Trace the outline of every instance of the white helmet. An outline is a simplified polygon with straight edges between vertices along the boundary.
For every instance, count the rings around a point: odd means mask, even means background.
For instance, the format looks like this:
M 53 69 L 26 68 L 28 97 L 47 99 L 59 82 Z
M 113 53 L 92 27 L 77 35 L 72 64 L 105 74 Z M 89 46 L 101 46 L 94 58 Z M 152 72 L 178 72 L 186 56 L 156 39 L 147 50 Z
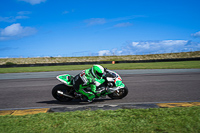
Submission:
M 92 73 L 96 78 L 101 79 L 103 76 L 104 72 L 104 68 L 100 65 L 93 65 L 92 69 Z

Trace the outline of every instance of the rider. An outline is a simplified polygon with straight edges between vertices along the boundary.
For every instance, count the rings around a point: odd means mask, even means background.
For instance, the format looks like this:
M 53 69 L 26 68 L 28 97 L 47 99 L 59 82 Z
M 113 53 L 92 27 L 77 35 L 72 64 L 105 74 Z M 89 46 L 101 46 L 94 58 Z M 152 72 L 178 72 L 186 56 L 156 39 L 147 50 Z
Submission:
M 82 71 L 82 72 L 75 76 L 73 82 L 73 86 L 77 92 L 78 92 L 86 96 L 88 100 L 88 102 L 92 102 L 95 97 L 98 96 L 96 97 L 100 96 L 101 92 L 102 91 L 96 91 L 96 87 L 103 83 L 106 80 L 102 78 L 104 73 L 104 68 L 100 65 L 93 65 L 93 67 Z M 92 92 L 88 92 L 83 89 L 87 88 L 90 87 Z

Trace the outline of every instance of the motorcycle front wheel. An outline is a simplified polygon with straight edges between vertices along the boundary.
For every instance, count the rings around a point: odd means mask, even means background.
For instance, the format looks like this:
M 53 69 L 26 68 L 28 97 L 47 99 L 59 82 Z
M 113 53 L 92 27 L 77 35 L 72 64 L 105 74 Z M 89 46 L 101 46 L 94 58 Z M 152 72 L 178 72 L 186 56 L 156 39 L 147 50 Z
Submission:
M 64 93 L 65 94 L 71 95 L 70 94 L 70 90 L 72 89 L 64 84 L 59 84 L 55 86 L 52 90 L 52 96 L 57 100 L 61 102 L 67 102 L 72 100 L 74 98 L 70 98 L 58 93 L 58 91 L 60 91 Z
M 125 97 L 128 93 L 128 89 L 125 85 L 125 87 L 118 90 L 110 94 L 107 95 L 112 99 L 121 99 Z

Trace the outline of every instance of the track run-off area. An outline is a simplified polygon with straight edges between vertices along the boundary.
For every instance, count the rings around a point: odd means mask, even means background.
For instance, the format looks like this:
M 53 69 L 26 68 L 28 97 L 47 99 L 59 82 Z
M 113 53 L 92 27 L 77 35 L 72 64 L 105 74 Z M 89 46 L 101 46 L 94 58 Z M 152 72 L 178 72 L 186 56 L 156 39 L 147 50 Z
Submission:
M 38 111 L 45 112 L 51 108 L 57 109 L 55 108 L 71 109 L 81 107 L 91 106 L 96 107 L 94 106 L 102 107 L 106 105 L 116 107 L 122 105 L 143 105 L 141 104 L 151 105 L 155 104 L 161 107 L 172 107 L 177 105 L 182 106 L 188 106 L 199 105 L 200 99 L 200 69 L 154 69 L 148 70 L 114 70 L 122 76 L 123 81 L 128 88 L 129 92 L 125 98 L 117 100 L 112 100 L 108 97 L 100 99 L 96 99 L 92 104 L 87 103 L 86 101 L 74 100 L 70 102 L 60 102 L 54 99 L 51 94 L 51 91 L 54 86 L 60 83 L 55 77 L 58 75 L 68 73 L 72 75 L 75 75 L 82 71 L 78 70 L 74 71 L 43 72 L 25 73 L 16 73 L 0 74 L 0 111 L 5 111 L 5 110 L 16 113 L 16 110 L 24 110 L 28 111 L 31 109 Z

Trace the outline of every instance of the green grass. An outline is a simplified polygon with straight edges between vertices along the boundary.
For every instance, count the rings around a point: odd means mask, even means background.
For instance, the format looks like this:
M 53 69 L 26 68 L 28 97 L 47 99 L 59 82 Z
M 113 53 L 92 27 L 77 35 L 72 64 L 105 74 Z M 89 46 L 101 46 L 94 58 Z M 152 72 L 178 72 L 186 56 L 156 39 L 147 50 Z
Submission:
M 200 61 L 181 61 L 179 62 L 163 62 L 145 63 L 128 63 L 110 64 L 102 64 L 102 66 L 112 70 L 116 70 L 137 69 L 187 69 L 194 68 L 199 69 L 200 67 Z M 62 66 L 51 66 L 33 67 L 22 67 L 4 68 L 0 68 L 0 73 L 12 73 L 29 72 L 39 72 L 56 71 L 60 71 L 77 70 L 83 70 L 91 67 L 93 65 L 66 65 Z
M 192 133 L 196 133 L 200 132 L 200 106 L 195 107 L 189 107 L 185 108 L 181 107 L 175 108 L 169 108 L 147 109 L 122 109 L 114 111 L 105 111 L 101 110 L 93 111 L 81 111 L 58 113 L 51 113 L 30 115 L 20 116 L 0 116 L 0 133 L 10 133 L 14 132 L 21 133 L 31 133 L 36 132 L 49 133 L 53 133 L 57 132 L 62 133 L 83 133 L 87 132 L 102 133 L 128 133 L 133 132 L 140 133 L 161 132 L 165 132 Z

